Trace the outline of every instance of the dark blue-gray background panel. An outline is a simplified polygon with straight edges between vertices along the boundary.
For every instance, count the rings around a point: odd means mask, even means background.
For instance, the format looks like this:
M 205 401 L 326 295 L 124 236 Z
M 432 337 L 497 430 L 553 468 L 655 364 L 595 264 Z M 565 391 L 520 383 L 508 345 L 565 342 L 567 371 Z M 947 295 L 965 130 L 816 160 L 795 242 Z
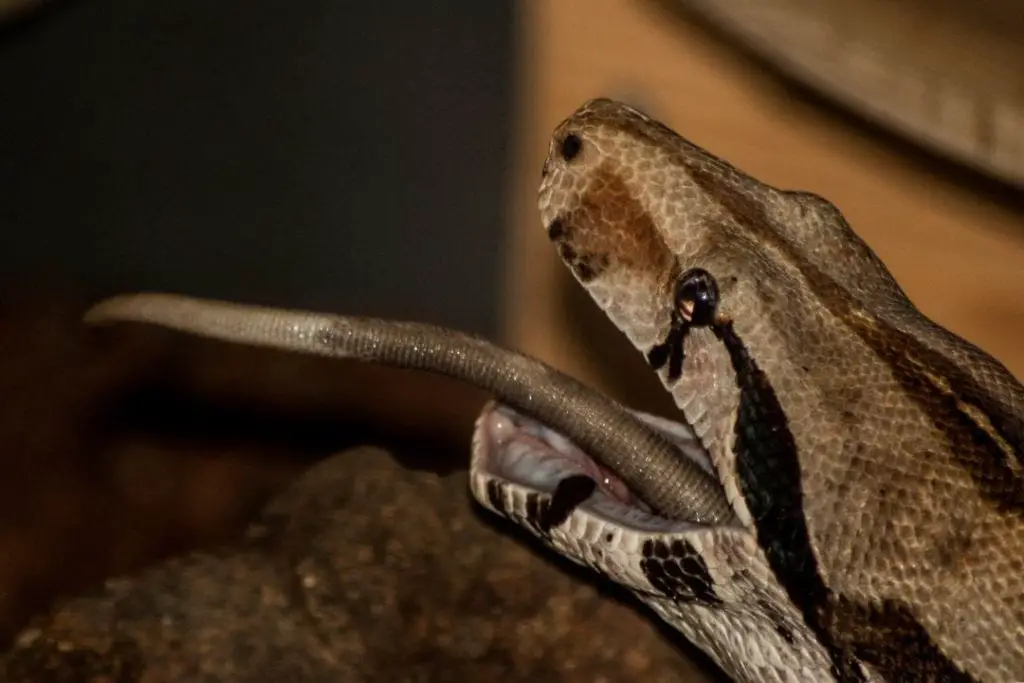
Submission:
M 96 296 L 122 290 L 157 289 L 270 304 L 431 320 L 488 334 L 495 333 L 510 151 L 514 19 L 512 1 L 386 2 L 350 3 L 333 0 L 179 0 L 175 2 L 128 0 L 63 0 L 48 11 L 0 31 L 0 276 L 12 283 L 59 281 Z

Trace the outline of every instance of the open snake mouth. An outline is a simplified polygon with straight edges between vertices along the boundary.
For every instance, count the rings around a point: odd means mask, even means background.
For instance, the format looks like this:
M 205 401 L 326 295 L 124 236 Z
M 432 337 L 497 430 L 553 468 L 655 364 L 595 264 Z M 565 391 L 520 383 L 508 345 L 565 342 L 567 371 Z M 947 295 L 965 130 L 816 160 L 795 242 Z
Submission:
M 600 464 L 565 436 L 542 423 L 493 400 L 485 407 L 477 421 L 474 434 L 470 475 L 473 494 L 480 503 L 505 516 L 519 517 L 528 523 L 546 527 L 557 526 L 573 516 L 581 515 L 589 520 L 640 531 L 678 531 L 694 529 L 697 525 L 660 516 L 631 490 L 616 474 Z M 680 456 L 691 459 L 712 476 L 716 476 L 709 457 L 698 439 L 687 425 L 651 415 L 634 411 L 636 416 L 662 434 L 679 449 Z

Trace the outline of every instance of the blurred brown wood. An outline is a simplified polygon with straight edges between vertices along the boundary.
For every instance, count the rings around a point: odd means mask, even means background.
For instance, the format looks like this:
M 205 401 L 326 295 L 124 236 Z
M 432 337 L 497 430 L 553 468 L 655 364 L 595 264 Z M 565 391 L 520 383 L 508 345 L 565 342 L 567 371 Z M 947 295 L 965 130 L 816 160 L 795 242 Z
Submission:
M 630 99 L 699 144 L 774 186 L 818 192 L 838 205 L 858 233 L 880 254 L 914 302 L 928 315 L 998 357 L 1019 377 L 1024 376 L 1024 300 L 1020 278 L 1024 272 L 1024 204 L 1021 196 L 989 184 L 863 126 L 798 93 L 727 44 L 665 9 L 664 3 L 623 0 L 525 0 L 520 6 L 522 24 L 518 184 L 513 197 L 514 229 L 509 241 L 506 340 L 612 392 L 637 391 L 625 399 L 652 407 L 665 406 L 660 386 L 636 375 L 646 374 L 639 355 L 610 337 L 617 336 L 567 274 L 548 243 L 536 211 L 536 188 L 550 130 L 589 97 L 608 96 Z
M 1024 81 L 1018 76 L 1024 64 L 1024 17 L 1016 0 L 739 0 L 659 0 L 667 9 L 695 14 L 790 78 L 798 80 L 851 111 L 940 154 L 1024 190 Z

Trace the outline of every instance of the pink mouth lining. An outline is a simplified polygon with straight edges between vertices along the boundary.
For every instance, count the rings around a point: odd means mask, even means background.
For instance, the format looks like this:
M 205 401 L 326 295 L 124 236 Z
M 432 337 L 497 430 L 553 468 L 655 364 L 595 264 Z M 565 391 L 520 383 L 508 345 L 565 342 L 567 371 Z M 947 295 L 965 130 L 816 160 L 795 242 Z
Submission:
M 494 458 L 493 463 L 498 473 L 512 480 L 523 480 L 527 473 L 520 461 L 525 458 L 529 459 L 529 467 L 534 470 L 550 470 L 554 473 L 567 475 L 582 474 L 592 479 L 606 496 L 623 505 L 645 509 L 649 509 L 615 473 L 599 464 L 574 444 L 559 434 L 531 420 L 523 418 L 510 410 L 499 406 L 485 417 L 484 429 L 493 446 L 492 453 L 501 453 L 504 457 Z

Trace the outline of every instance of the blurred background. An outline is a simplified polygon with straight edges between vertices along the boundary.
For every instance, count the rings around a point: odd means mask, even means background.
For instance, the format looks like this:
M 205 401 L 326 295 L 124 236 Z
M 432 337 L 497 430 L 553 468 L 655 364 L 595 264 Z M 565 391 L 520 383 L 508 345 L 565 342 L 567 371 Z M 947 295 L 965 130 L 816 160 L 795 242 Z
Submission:
M 84 333 L 77 320 L 90 301 L 115 292 L 155 289 L 279 306 L 425 320 L 474 331 L 534 354 L 641 408 L 670 411 L 657 382 L 556 261 L 536 215 L 535 192 L 550 130 L 586 99 L 604 94 L 637 103 L 695 142 L 775 186 L 814 191 L 836 203 L 925 313 L 1024 373 L 1024 27 L 1010 0 L 942 1 L 487 0 L 438 3 L 287 1 L 0 0 L 0 152 L 0 634 L 7 636 L 49 600 L 174 553 L 231 538 L 266 498 L 318 459 L 351 443 L 399 444 L 411 468 L 464 469 L 472 420 L 484 396 L 441 380 L 372 368 L 340 367 L 134 329 Z

